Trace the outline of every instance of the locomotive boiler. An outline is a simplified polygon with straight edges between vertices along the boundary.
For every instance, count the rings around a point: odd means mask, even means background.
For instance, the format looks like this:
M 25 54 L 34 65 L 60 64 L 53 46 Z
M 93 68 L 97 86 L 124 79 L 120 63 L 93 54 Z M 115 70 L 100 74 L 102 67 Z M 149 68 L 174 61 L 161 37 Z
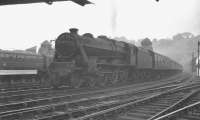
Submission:
M 50 66 L 49 65 L 49 70 L 51 81 L 54 86 L 58 86 L 66 84 L 72 87 L 77 88 L 84 86 L 90 87 L 101 86 L 109 86 L 117 84 L 126 84 L 132 82 L 138 82 L 156 79 L 156 77 L 160 78 L 165 75 L 171 73 L 176 73 L 182 71 L 182 67 L 177 63 L 173 61 L 167 57 L 160 55 L 150 50 L 139 48 L 132 44 L 108 38 L 105 36 L 99 36 L 95 39 L 92 34 L 88 33 L 81 35 L 78 34 L 78 29 L 72 28 L 74 29 L 70 29 L 70 33 L 66 32 L 59 35 L 55 42 L 55 52 L 54 59 Z M 154 72 L 158 70 L 160 72 Z

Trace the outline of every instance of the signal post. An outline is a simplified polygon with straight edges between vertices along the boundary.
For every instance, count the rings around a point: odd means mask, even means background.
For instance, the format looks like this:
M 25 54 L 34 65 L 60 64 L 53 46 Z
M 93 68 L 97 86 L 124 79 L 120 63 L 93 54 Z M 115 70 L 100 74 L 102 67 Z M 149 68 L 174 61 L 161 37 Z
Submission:
M 199 78 L 199 61 L 200 63 L 199 58 L 199 51 L 200 47 L 199 49 L 200 45 L 200 41 L 198 41 L 198 49 L 197 53 L 198 51 L 197 56 L 197 75 Z

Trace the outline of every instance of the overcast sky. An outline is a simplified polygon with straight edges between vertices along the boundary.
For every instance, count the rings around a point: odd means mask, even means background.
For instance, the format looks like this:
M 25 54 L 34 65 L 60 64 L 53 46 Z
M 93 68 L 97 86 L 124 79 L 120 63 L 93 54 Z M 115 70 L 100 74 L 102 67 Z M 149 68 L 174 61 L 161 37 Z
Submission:
M 200 34 L 200 0 L 160 0 L 160 2 L 156 2 L 155 0 L 90 0 L 96 4 L 92 5 L 87 5 L 84 7 L 78 5 L 70 1 L 53 3 L 53 5 L 48 5 L 44 3 L 34 4 L 20 5 L 0 6 L 0 49 L 25 49 L 35 45 L 39 45 L 42 41 L 47 40 L 55 39 L 58 35 L 66 31 L 70 28 L 73 27 L 79 28 L 79 33 L 82 34 L 88 32 L 92 33 L 95 36 L 104 34 L 112 37 L 117 36 L 124 36 L 129 39 L 133 39 L 135 40 L 146 37 L 153 38 L 161 38 L 172 37 L 173 34 L 184 32 L 190 32 L 194 34 Z

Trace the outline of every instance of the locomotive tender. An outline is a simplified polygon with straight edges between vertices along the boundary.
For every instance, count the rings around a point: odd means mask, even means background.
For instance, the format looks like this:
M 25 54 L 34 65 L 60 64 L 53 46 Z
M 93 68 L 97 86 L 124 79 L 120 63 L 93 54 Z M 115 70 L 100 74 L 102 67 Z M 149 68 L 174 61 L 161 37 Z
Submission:
M 92 87 L 97 86 L 105 86 L 109 85 L 129 83 L 145 81 L 149 81 L 161 78 L 167 75 L 170 75 L 178 73 L 182 71 L 182 66 L 176 62 L 167 57 L 154 52 L 153 51 L 137 47 L 135 45 L 120 41 L 108 38 L 105 36 L 99 36 L 95 39 L 92 34 L 86 33 L 82 35 L 78 35 L 78 29 L 72 28 L 74 29 L 70 29 L 70 33 L 63 33 L 59 35 L 55 42 L 55 53 L 53 61 L 49 67 L 49 73 L 51 80 L 55 86 L 66 84 L 72 87 L 77 88 L 84 86 Z

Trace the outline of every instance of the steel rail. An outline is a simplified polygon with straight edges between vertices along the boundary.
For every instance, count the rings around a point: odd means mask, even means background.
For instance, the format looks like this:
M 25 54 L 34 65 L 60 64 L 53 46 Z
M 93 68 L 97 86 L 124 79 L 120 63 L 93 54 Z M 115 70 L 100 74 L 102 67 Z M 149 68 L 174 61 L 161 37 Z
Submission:
M 145 94 L 145 92 L 150 93 L 148 92 L 159 90 L 159 91 L 172 88 L 174 87 L 178 87 L 175 85 L 172 86 L 168 86 L 157 88 L 146 89 L 141 91 L 124 91 L 113 94 L 113 93 L 106 96 L 107 95 L 101 96 L 97 96 L 85 99 L 82 99 L 69 102 L 60 103 L 48 105 L 44 105 L 42 106 L 29 108 L 25 109 L 17 110 L 2 112 L 0 114 L 0 119 L 3 116 L 8 116 L 8 114 L 13 114 L 20 113 L 22 116 L 22 112 L 28 112 L 26 113 L 33 111 L 35 111 L 39 109 L 52 108 L 52 109 L 62 105 L 63 106 L 69 106 L 67 107 L 74 106 L 78 106 L 78 105 L 90 102 L 98 102 L 104 100 L 109 101 L 111 101 L 107 99 L 110 99 L 122 97 L 132 96 L 137 94 L 141 94 L 141 93 Z M 138 99 L 138 97 L 135 97 L 135 99 Z
M 196 114 L 198 116 L 195 116 L 195 113 L 196 111 L 197 113 L 200 109 L 200 101 L 199 101 L 197 102 L 196 102 L 192 104 L 189 105 L 177 110 L 162 116 L 155 119 L 156 120 L 164 120 L 175 119 L 179 119 L 183 118 L 185 120 L 191 120 L 191 119 L 195 120 L 199 120 L 200 118 L 199 113 Z M 192 113 L 194 116 L 190 115 L 189 116 L 190 112 L 194 112 L 194 113 Z
M 37 99 L 37 97 L 41 98 L 43 96 L 49 94 L 54 94 L 52 93 L 50 93 L 48 90 L 50 89 L 44 89 L 38 90 L 39 89 L 35 90 L 39 92 L 35 93 L 34 90 L 28 91 L 27 92 L 29 93 L 24 93 L 19 95 L 14 92 L 16 94 L 12 95 L 5 96 L 0 93 L 1 97 L 0 95 L 0 101 L 7 101 L 5 102 L 12 101 L 13 103 L 13 100 L 17 101 L 18 99 L 16 98 L 20 98 L 19 99 L 19 101 L 23 101 L 24 98 L 26 100 L 27 98 L 32 99 L 29 97 L 33 97 L 31 98 L 36 97 Z M 161 82 L 161 84 L 171 84 L 175 83 L 174 84 L 178 83 L 183 80 L 187 79 L 187 78 L 191 76 L 184 77 L 186 76 L 184 76 L 180 77 L 178 80 L 172 81 L 169 80 L 171 79 L 165 79 L 164 83 L 162 83 L 162 81 L 161 81 L 157 82 L 159 83 Z M 137 84 L 137 87 L 141 85 L 142 86 L 144 86 L 152 84 L 153 83 L 146 83 L 142 84 Z M 134 85 L 126 85 L 128 86 L 124 86 L 116 88 L 117 89 L 123 88 L 126 87 L 134 87 Z M 83 88 L 84 89 L 74 90 L 77 91 L 82 91 L 85 89 Z M 87 89 L 90 90 L 94 91 L 96 89 Z M 66 90 L 69 91 L 69 90 L 73 92 L 73 90 L 69 89 Z M 61 93 L 61 91 L 56 92 L 59 93 Z M 155 84 L 154 82 L 153 84 Z M 53 92 L 53 90 L 51 91 Z M 22 92 L 24 92 L 23 90 Z M 5 92 L 4 94 L 6 94 Z M 64 94 L 66 94 L 65 92 Z M 109 91 L 109 88 L 108 89 Z
M 37 91 L 38 89 L 39 88 L 33 89 L 32 88 L 30 89 L 26 90 L 28 89 L 23 89 L 17 90 L 17 89 L 9 91 L 5 90 L 1 92 L 0 91 L 0 96 L 3 96 L 13 94 L 15 95 L 21 92 L 24 93 L 25 92 L 29 93 L 31 91 Z M 160 80 L 160 82 L 164 81 L 168 81 L 172 79 L 176 79 L 179 78 L 181 82 L 182 81 L 184 80 L 184 77 L 186 79 L 190 77 L 188 74 L 182 73 L 181 74 L 175 75 L 165 79 Z M 145 82 L 149 84 L 152 82 Z M 175 81 L 180 82 L 178 80 Z M 65 88 L 68 86 L 64 86 Z M 182 78 L 183 80 L 181 80 Z M 155 82 L 154 80 L 153 82 Z M 158 82 L 157 80 L 156 82 Z
M 198 85 L 192 84 L 194 85 L 191 85 L 187 87 L 188 86 L 183 86 L 176 88 L 172 90 L 167 91 L 161 94 L 150 96 L 152 97 L 144 98 L 144 99 L 133 102 L 129 102 L 125 104 L 117 106 L 117 107 L 110 108 L 106 110 L 104 110 L 94 113 L 87 115 L 84 116 L 76 119 L 77 120 L 87 120 L 102 119 L 106 119 L 106 117 L 109 117 L 121 114 L 122 113 L 126 112 L 134 107 L 138 105 L 143 104 L 150 101 L 155 100 L 155 99 L 163 96 L 164 95 L 168 94 L 172 94 L 173 92 L 173 95 L 175 91 L 179 91 L 187 89 L 196 89 L 200 86 Z M 176 101 L 175 103 L 177 103 Z

